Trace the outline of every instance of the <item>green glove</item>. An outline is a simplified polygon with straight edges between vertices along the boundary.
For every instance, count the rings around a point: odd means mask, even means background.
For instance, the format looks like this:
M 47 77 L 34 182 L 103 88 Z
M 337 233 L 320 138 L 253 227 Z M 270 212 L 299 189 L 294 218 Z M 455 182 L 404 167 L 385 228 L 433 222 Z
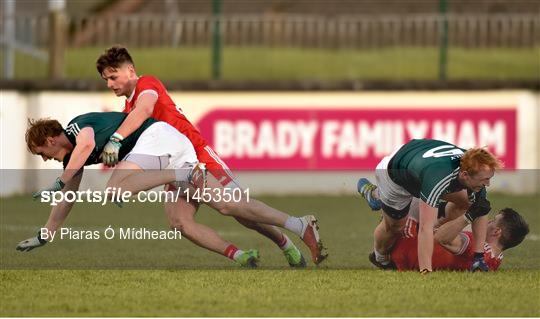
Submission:
M 100 157 L 104 165 L 111 167 L 114 166 L 118 163 L 119 159 L 119 151 L 122 145 L 121 142 L 124 139 L 121 135 L 115 132 L 110 138 L 108 142 L 103 149 L 102 153 L 101 153 Z
M 42 196 L 42 193 L 47 192 L 51 193 L 54 192 L 62 190 L 65 185 L 65 183 L 58 177 L 53 184 L 46 188 L 45 188 L 33 193 L 32 196 L 34 200 Z

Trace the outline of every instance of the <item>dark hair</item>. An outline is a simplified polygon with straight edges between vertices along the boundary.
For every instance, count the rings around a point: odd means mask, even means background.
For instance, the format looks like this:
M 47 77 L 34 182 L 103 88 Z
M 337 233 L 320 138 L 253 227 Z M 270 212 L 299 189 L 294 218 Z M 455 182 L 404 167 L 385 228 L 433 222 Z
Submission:
M 119 46 L 113 46 L 105 51 L 98 59 L 96 62 L 96 66 L 97 70 L 100 75 L 109 67 L 115 69 L 119 67 L 125 63 L 129 63 L 135 65 L 128 51 L 125 47 Z
M 511 208 L 504 208 L 501 213 L 503 217 L 499 222 L 497 226 L 501 228 L 502 232 L 501 236 L 499 241 L 502 246 L 503 250 L 508 249 L 514 247 L 518 245 L 523 241 L 525 237 L 529 232 L 529 227 L 527 223 L 523 217 Z
M 48 137 L 54 137 L 60 135 L 63 131 L 62 125 L 56 120 L 46 118 L 44 119 L 34 120 L 28 119 L 28 127 L 25 136 L 26 143 L 29 151 L 33 154 L 35 154 L 35 147 L 43 146 Z

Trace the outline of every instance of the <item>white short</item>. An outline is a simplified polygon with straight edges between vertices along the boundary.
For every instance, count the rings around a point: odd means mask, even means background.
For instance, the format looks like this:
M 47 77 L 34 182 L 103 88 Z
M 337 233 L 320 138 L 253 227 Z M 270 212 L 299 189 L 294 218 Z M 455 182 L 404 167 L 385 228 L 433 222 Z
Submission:
M 376 168 L 375 174 L 380 198 L 382 202 L 386 205 L 399 211 L 400 211 L 407 207 L 411 201 L 413 197 L 409 192 L 402 187 L 396 184 L 390 177 L 388 173 L 388 165 L 391 159 L 395 154 L 395 153 L 383 158 Z
M 155 156 L 169 156 L 171 162 L 169 163 L 168 167 L 173 169 L 185 167 L 185 163 L 197 163 L 198 161 L 194 148 L 189 139 L 172 126 L 164 122 L 156 122 L 147 128 L 140 136 L 132 150 L 124 158 L 124 159 L 128 158 L 131 154 L 137 154 Z

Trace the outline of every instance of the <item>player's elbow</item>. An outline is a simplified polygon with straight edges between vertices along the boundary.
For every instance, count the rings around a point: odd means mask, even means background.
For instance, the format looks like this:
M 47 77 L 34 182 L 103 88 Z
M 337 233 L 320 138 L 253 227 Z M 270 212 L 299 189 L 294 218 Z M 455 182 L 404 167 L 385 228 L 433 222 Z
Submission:
M 431 225 L 424 225 L 420 224 L 419 227 L 418 232 L 419 230 L 419 234 L 428 235 L 433 235 L 434 227 L 431 223 Z
M 154 109 L 154 107 L 152 106 L 150 106 L 144 109 L 144 115 L 148 118 L 152 116 Z
M 91 139 L 90 141 L 89 139 L 85 145 L 85 148 L 88 149 L 92 150 L 94 149 L 96 144 L 95 141 L 96 140 Z
M 459 211 L 463 211 L 463 213 L 467 211 L 469 208 L 470 207 L 470 203 L 467 201 L 458 201 L 453 203 L 455 209 Z

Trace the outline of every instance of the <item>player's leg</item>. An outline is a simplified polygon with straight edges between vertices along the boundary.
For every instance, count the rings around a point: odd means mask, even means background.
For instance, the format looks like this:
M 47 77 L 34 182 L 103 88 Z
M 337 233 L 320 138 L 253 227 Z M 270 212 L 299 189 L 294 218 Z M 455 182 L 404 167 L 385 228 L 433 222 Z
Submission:
M 237 200 L 229 201 L 219 200 L 214 196 L 207 204 L 224 215 L 237 217 L 248 221 L 276 226 L 292 231 L 300 237 L 308 247 L 312 255 L 312 259 L 315 264 L 319 264 L 328 256 L 323 253 L 324 248 L 319 236 L 317 221 L 313 215 L 309 215 L 301 217 L 291 216 L 285 213 L 267 205 L 253 198 L 249 198 L 242 196 Z M 221 184 L 209 173 L 207 183 L 208 187 L 214 191 L 217 189 L 226 192 L 231 190 L 223 188 Z
M 182 198 L 177 201 L 168 201 L 164 203 L 165 210 L 171 229 L 173 229 L 181 231 L 183 236 L 199 246 L 215 252 L 222 254 L 230 244 L 219 237 L 219 236 L 213 229 L 195 222 L 194 216 L 198 208 L 198 204 L 190 201 L 189 202 Z
M 249 250 L 245 251 L 239 249 L 233 244 L 222 239 L 215 230 L 205 225 L 196 222 L 194 217 L 198 208 L 198 204 L 192 201 L 188 201 L 184 198 L 180 198 L 176 201 L 167 201 L 164 205 L 169 224 L 172 229 L 181 231 L 183 237 L 187 238 L 192 242 L 201 247 L 225 256 L 230 259 L 237 262 L 243 266 L 252 266 L 257 263 L 257 259 L 249 260 L 250 255 Z M 166 185 L 166 191 L 174 191 L 170 185 Z
M 234 245 L 224 240 L 212 229 L 204 225 L 196 223 L 194 216 L 198 205 L 192 202 L 188 203 L 184 198 L 180 197 L 178 201 L 165 202 L 165 207 L 170 226 L 181 231 L 183 236 L 198 245 L 202 247 L 223 255 L 239 263 L 240 265 L 248 267 L 255 267 L 258 260 L 258 251 L 254 250 L 250 250 L 244 251 L 239 249 Z M 153 156 L 146 155 L 144 156 L 139 155 L 135 156 L 129 156 L 118 164 L 108 184 L 111 187 L 123 188 L 128 186 L 122 182 L 132 176 L 141 175 L 145 172 L 143 169 L 152 169 L 159 172 L 158 158 Z M 170 192 L 175 190 L 166 189 Z
M 367 178 L 360 178 L 357 183 L 357 190 L 362 196 L 366 201 L 369 206 L 373 211 L 377 211 L 381 209 L 381 203 L 377 189 L 377 186 L 369 181 Z
M 278 228 L 274 226 L 255 222 L 239 217 L 234 217 L 239 223 L 248 228 L 256 231 L 274 242 L 283 252 L 288 262 L 291 267 L 305 267 L 306 263 L 299 249 L 294 244 L 291 239 Z M 208 146 L 196 150 L 199 161 L 204 162 L 208 171 L 225 189 L 235 189 L 242 190 L 240 185 L 233 174 L 223 160 L 217 155 L 213 149 Z
M 387 167 L 391 157 L 384 157 L 378 165 L 375 171 L 378 192 L 381 202 L 383 213 L 383 218 L 379 224 L 375 229 L 374 234 L 374 251 L 372 254 L 380 265 L 385 266 L 390 264 L 389 254 L 392 247 L 401 234 L 405 226 L 411 203 L 413 197 L 404 189 L 400 186 L 394 183 L 389 177 Z
M 126 155 L 123 160 L 117 168 L 119 170 L 126 168 L 124 173 L 113 174 L 110 183 L 112 186 L 121 187 L 123 191 L 130 191 L 134 194 L 140 191 L 150 189 L 157 186 L 167 184 L 176 181 L 187 181 L 194 166 L 198 161 L 193 147 L 188 138 L 169 125 L 163 122 L 156 122 L 146 129 L 139 138 L 130 153 Z M 131 170 L 129 165 L 122 162 L 128 162 L 135 163 L 144 168 L 144 170 Z
M 160 185 L 166 184 L 175 181 L 175 170 L 158 170 L 154 169 L 146 170 L 138 170 L 136 164 L 130 160 L 120 162 L 115 168 L 115 170 L 109 181 L 108 187 L 115 187 L 122 190 L 122 192 L 130 191 L 134 195 L 141 191 L 148 190 Z M 153 156 L 148 156 L 156 159 L 157 162 L 157 158 Z
M 283 252 L 287 261 L 291 267 L 299 267 L 301 268 L 306 266 L 306 262 L 299 249 L 295 245 L 290 238 L 281 231 L 277 227 L 260 223 L 252 222 L 243 218 L 235 217 L 235 218 L 239 223 L 248 228 L 254 230 L 273 241 Z
M 383 217 L 381 221 L 374 230 L 374 252 L 377 260 L 383 264 L 384 264 L 388 261 L 388 255 L 397 238 L 399 238 L 406 224 L 408 207 L 401 210 L 396 210 L 383 204 Z

